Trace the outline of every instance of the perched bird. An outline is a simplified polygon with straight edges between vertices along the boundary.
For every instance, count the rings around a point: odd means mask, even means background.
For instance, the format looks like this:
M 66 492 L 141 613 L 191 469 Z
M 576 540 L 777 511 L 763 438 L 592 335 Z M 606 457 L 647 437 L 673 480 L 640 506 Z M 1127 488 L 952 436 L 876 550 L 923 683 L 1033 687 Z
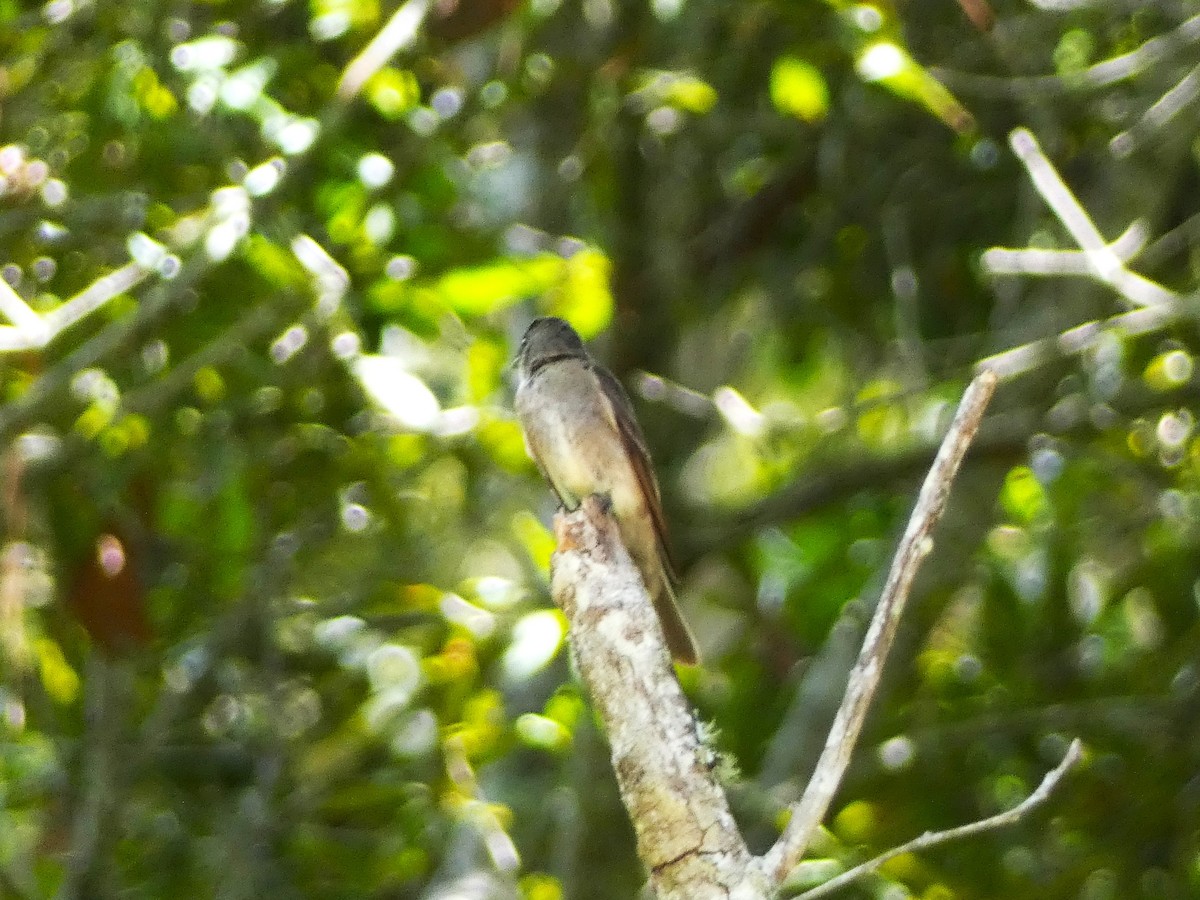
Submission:
M 575 510 L 584 498 L 595 493 L 608 499 L 622 538 L 654 604 L 670 653 L 679 662 L 698 662 L 696 643 L 678 608 L 672 586 L 674 575 L 666 544 L 666 529 L 659 489 L 640 426 L 635 417 L 628 395 L 614 376 L 590 357 L 574 329 L 560 318 L 546 317 L 534 320 L 523 337 L 517 360 L 520 378 L 515 403 L 529 453 L 556 494 L 564 509 Z

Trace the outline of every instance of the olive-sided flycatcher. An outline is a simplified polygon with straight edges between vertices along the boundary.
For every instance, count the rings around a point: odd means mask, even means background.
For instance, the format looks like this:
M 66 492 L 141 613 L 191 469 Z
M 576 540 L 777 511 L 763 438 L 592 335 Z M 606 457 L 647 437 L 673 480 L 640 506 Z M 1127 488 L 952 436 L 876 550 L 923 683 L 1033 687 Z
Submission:
M 556 494 L 564 510 L 575 510 L 587 495 L 598 494 L 608 498 L 625 545 L 640 573 L 660 620 L 668 649 L 676 660 L 692 664 L 699 660 L 695 641 L 676 604 L 672 585 L 674 576 L 666 541 L 667 536 L 659 489 L 645 441 L 626 392 L 614 376 L 590 357 L 574 329 L 560 318 L 548 317 L 535 319 L 524 334 L 518 355 L 520 380 L 515 403 L 529 453 Z

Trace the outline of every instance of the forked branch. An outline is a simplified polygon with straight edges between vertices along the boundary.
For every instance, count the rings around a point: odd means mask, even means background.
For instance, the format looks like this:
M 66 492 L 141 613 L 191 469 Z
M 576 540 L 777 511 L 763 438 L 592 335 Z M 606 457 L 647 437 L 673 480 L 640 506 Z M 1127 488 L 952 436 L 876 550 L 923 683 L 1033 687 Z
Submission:
M 814 772 L 780 839 L 763 858 L 763 864 L 773 883 L 779 883 L 802 856 L 825 815 L 847 767 L 877 687 L 917 571 L 933 546 L 930 536 L 945 507 L 953 479 L 982 420 L 983 414 L 997 383 L 996 375 L 987 369 L 975 377 L 962 398 L 955 417 L 926 478 L 895 557 L 858 658 L 852 670 L 844 697 Z
M 827 896 L 855 881 L 877 871 L 890 860 L 902 855 L 927 849 L 945 843 L 1014 824 L 1045 802 L 1082 755 L 1081 741 L 1075 739 L 1058 765 L 1045 775 L 1038 787 L 1018 805 L 1001 813 L 957 827 L 936 832 L 927 832 L 908 842 L 894 848 L 844 872 L 815 888 L 800 894 L 795 900 L 814 900 Z
M 649 871 L 652 889 L 659 900 L 760 900 L 774 894 L 804 853 L 836 793 L 867 715 L 919 565 L 932 548 L 931 534 L 944 509 L 952 481 L 979 426 L 998 379 L 990 369 L 979 374 L 969 386 L 924 483 L 890 571 L 863 646 L 813 776 L 779 840 L 762 858 L 750 855 L 714 771 L 714 758 L 674 676 L 656 614 L 613 521 L 600 498 L 587 498 L 578 510 L 556 517 L 557 552 L 553 568 L 552 593 L 569 620 L 571 645 L 576 664 L 607 730 L 617 782 L 634 827 L 640 857 Z M 1023 803 L 1005 813 L 943 832 L 928 834 L 842 875 L 819 890 L 826 892 L 872 871 L 897 854 L 916 850 L 1013 822 L 1044 801 L 1079 756 L 1077 741 L 1062 762 Z

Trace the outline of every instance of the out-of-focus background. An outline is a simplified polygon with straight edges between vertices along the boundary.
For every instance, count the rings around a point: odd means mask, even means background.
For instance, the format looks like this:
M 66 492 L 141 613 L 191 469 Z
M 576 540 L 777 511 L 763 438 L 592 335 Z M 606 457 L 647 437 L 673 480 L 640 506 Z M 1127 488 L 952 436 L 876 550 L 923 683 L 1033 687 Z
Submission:
M 19 898 L 629 898 L 643 881 L 599 729 L 571 672 L 560 618 L 546 594 L 553 501 L 525 454 L 511 405 L 511 356 L 534 314 L 566 316 L 631 390 L 656 461 L 680 566 L 682 603 L 706 658 L 680 677 L 722 753 L 737 817 L 756 850 L 768 846 L 811 767 L 918 481 L 973 367 L 989 357 L 1005 378 L 940 528 L 856 758 L 803 878 L 812 880 L 915 836 L 1014 806 L 1079 735 L 1087 758 L 1046 806 L 1019 826 L 898 860 L 845 896 L 896 898 L 1178 898 L 1200 896 L 1200 445 L 1195 434 L 1200 263 L 1200 7 L 1184 0 L 947 0 L 936 2 L 641 0 L 256 0 L 252 2 L 0 2 L 0 497 L 0 896 Z

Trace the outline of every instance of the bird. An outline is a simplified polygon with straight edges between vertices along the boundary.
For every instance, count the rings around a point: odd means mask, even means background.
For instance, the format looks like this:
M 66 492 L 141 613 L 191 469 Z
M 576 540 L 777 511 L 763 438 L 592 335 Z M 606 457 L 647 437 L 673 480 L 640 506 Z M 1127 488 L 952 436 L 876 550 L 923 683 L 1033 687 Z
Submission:
M 538 317 L 527 327 L 516 358 L 519 380 L 514 403 L 529 453 L 564 509 L 572 512 L 591 494 L 606 499 L 625 545 L 652 600 L 671 656 L 681 663 L 699 663 L 697 644 L 678 607 L 673 586 L 675 578 L 659 487 L 642 431 L 627 394 L 615 376 L 590 356 L 575 328 L 559 317 Z

